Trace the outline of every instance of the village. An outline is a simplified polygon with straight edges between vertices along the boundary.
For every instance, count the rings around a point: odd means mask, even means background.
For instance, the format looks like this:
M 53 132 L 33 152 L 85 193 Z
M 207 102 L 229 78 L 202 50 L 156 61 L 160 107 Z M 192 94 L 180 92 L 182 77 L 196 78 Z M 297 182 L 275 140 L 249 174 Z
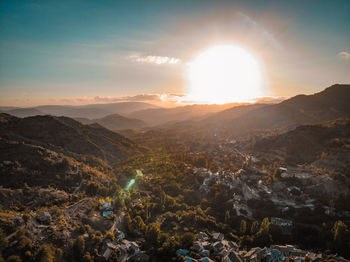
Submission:
M 250 203 L 254 200 L 270 200 L 273 205 L 278 209 L 280 214 L 287 218 L 289 209 L 299 209 L 306 208 L 314 211 L 318 204 L 326 215 L 333 216 L 350 217 L 350 212 L 343 212 L 336 214 L 333 202 L 331 198 L 325 201 L 324 196 L 328 195 L 336 197 L 338 193 L 339 184 L 329 176 L 318 176 L 313 174 L 305 168 L 291 167 L 292 168 L 279 167 L 279 175 L 276 180 L 269 183 L 266 182 L 267 171 L 256 168 L 257 167 L 248 166 L 235 172 L 227 171 L 211 172 L 210 170 L 202 168 L 195 168 L 194 173 L 201 173 L 204 177 L 203 183 L 199 186 L 203 193 L 208 193 L 211 184 L 221 184 L 227 186 L 235 192 L 232 195 L 233 205 L 232 207 L 238 216 L 242 216 L 248 219 L 255 219 L 253 215 L 254 211 Z M 291 226 L 293 221 L 277 217 L 272 219 L 272 223 L 283 226 Z M 316 192 L 323 192 L 323 196 Z
M 244 249 L 240 249 L 236 242 L 226 240 L 224 234 L 215 232 L 217 233 L 208 234 L 204 232 L 200 232 L 197 236 L 196 240 L 193 243 L 191 250 L 185 249 L 181 249 L 177 250 L 177 254 L 186 262 L 211 262 L 215 261 L 230 262 L 262 262 L 260 261 L 273 262 L 288 261 L 288 259 L 297 262 L 311 261 L 314 262 L 323 261 L 327 259 L 334 259 L 337 261 L 348 262 L 349 260 L 343 258 L 335 255 L 330 255 L 326 256 L 323 254 L 299 249 L 292 245 L 272 245 L 269 247 L 259 248 L 261 247 L 255 247 L 248 250 Z M 194 258 L 189 255 L 195 256 L 201 258 Z

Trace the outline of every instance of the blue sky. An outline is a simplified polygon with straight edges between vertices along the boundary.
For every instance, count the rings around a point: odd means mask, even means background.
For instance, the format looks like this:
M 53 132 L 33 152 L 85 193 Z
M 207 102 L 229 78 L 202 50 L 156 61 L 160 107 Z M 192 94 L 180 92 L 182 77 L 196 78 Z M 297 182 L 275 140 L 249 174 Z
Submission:
M 186 94 L 185 65 L 199 52 L 210 46 L 228 42 L 237 44 L 250 49 L 262 64 L 266 78 L 266 95 L 289 96 L 300 93 L 314 93 L 334 83 L 350 83 L 350 0 L 271 1 L 207 1 L 203 0 L 151 1 L 9 1 L 1 1 L 0 10 L 0 105 L 22 105 L 76 103 L 76 97 L 79 101 L 94 102 L 95 97 L 110 99 L 117 96 L 144 94 Z

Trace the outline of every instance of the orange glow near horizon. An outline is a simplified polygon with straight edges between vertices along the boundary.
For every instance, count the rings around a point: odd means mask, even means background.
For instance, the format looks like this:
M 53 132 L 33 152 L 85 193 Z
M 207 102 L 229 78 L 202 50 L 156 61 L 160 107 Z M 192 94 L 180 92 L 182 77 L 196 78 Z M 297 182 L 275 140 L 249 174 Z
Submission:
M 232 45 L 218 45 L 208 49 L 196 56 L 193 61 L 189 64 L 187 73 L 188 87 L 188 97 L 194 100 L 211 104 L 211 103 L 222 104 L 232 102 L 243 102 L 248 101 L 263 95 L 263 76 L 259 64 L 252 54 L 240 47 Z

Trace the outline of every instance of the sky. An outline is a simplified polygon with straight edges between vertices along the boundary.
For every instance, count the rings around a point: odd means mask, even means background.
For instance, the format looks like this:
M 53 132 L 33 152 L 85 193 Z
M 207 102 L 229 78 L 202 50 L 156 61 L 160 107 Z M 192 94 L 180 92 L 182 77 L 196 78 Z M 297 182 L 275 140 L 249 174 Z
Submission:
M 42 104 L 81 104 L 110 102 L 123 100 L 134 101 L 176 103 L 189 92 L 186 77 L 188 66 L 198 54 L 212 46 L 224 44 L 233 44 L 245 48 L 255 57 L 259 64 L 264 77 L 262 85 L 264 96 L 291 96 L 302 93 L 307 94 L 318 92 L 335 83 L 350 83 L 350 0 L 270 1 L 266 0 L 246 1 L 195 0 L 157 1 L 153 0 L 141 1 L 106 0 L 102 1 L 79 0 L 73 1 L 32 1 L 0 0 L 0 106 L 30 106 Z

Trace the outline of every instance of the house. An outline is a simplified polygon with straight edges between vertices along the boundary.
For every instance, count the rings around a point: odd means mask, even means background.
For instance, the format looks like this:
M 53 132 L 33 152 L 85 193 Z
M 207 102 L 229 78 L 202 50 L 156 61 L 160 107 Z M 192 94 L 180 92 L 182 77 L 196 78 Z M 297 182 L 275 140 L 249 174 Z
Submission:
M 282 256 L 288 257 L 290 252 L 290 249 L 289 251 L 288 247 L 281 245 L 271 245 L 271 251 L 272 251 L 278 251 L 278 253 L 284 255 Z M 277 252 L 273 252 L 275 253 Z
M 285 257 L 280 251 L 276 249 L 268 248 L 267 251 L 267 261 L 270 262 L 277 262 L 282 261 L 286 258 Z
M 203 249 L 199 251 L 200 256 L 207 257 L 210 255 L 210 251 L 205 249 Z
M 239 247 L 237 243 L 233 241 L 228 241 L 228 243 L 229 247 L 235 249 L 233 250 L 237 250 Z
M 132 199 L 132 204 L 137 205 L 141 205 L 142 203 L 141 199 L 134 199 L 133 201 Z
M 213 233 L 212 235 L 212 239 L 215 241 L 220 241 L 224 239 L 224 235 L 221 233 Z
M 257 247 L 253 248 L 247 253 L 243 256 L 243 260 L 247 262 L 260 262 L 263 257 L 265 256 L 265 251 L 267 250 L 263 249 L 259 248 L 260 247 Z
M 199 232 L 197 238 L 197 239 L 201 241 L 205 241 L 209 240 L 209 236 L 204 232 Z
M 304 256 L 308 253 L 306 251 L 299 249 L 295 248 L 292 246 L 290 246 L 290 255 L 294 257 L 303 257 L 301 258 L 306 257 Z
M 112 241 L 111 243 L 110 241 L 106 243 L 107 248 L 116 249 L 117 248 L 117 244 L 116 246 Z
M 276 217 L 270 217 L 272 218 L 270 220 L 272 224 L 283 227 L 289 227 L 293 226 L 293 221 L 289 220 Z
M 211 249 L 212 245 L 211 243 L 207 241 L 202 241 L 204 242 L 200 242 L 201 246 L 205 249 Z
M 196 262 L 199 260 L 193 259 L 195 258 L 187 257 L 188 256 L 184 257 L 184 261 L 187 262 Z
M 317 262 L 322 261 L 324 260 L 322 256 L 322 254 L 308 253 L 307 255 L 310 259 L 312 262 Z
M 234 250 L 230 249 L 232 250 L 229 250 L 228 256 L 227 254 L 222 260 L 222 262 L 243 262 L 241 258 L 239 257 L 238 252 L 237 254 Z
M 224 249 L 221 249 L 220 253 L 219 251 L 217 255 L 221 257 L 224 257 L 228 255 L 228 251 L 227 250 L 223 248 Z
M 118 239 L 124 239 L 125 238 L 125 234 L 121 231 L 120 230 L 116 230 L 115 235 L 116 235 Z
M 102 211 L 103 210 L 108 211 L 109 209 L 110 211 L 112 207 L 110 202 L 105 202 L 101 204 Z
M 113 215 L 113 212 L 111 211 L 103 211 L 102 214 L 103 217 L 107 217 Z
M 133 253 L 137 253 L 141 250 L 140 249 L 137 243 L 133 241 L 131 243 L 130 241 L 130 246 L 129 250 Z
M 218 241 L 213 244 L 213 248 L 216 253 L 221 251 L 224 247 L 223 243 L 220 241 Z
M 201 249 L 204 249 L 202 244 L 200 243 L 202 242 L 196 241 L 194 243 L 193 241 L 193 246 L 195 250 L 199 252 Z
M 109 259 L 109 258 L 111 255 L 113 251 L 111 248 L 107 248 L 103 254 L 103 256 L 107 262 Z
M 187 255 L 189 252 L 189 250 L 185 249 L 179 249 L 176 251 L 177 255 Z

